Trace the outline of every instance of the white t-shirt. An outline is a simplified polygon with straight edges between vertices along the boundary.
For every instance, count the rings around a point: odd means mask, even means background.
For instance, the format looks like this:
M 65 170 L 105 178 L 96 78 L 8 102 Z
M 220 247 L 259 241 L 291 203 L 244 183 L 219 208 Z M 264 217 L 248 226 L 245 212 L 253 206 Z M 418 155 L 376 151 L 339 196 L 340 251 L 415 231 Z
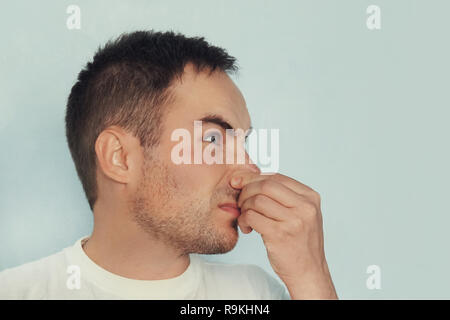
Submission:
M 259 266 L 247 264 L 230 264 L 206 261 L 199 255 L 191 254 L 189 267 L 180 275 L 173 278 L 161 280 L 138 280 L 126 278 L 107 271 L 96 264 L 86 255 L 81 244 L 84 237 L 76 241 L 74 245 L 48 257 L 0 272 L 0 299 L 181 299 L 215 299 L 222 300 L 231 299 L 244 300 L 251 299 L 264 300 L 269 299 L 282 300 L 290 300 L 289 294 L 283 285 Z

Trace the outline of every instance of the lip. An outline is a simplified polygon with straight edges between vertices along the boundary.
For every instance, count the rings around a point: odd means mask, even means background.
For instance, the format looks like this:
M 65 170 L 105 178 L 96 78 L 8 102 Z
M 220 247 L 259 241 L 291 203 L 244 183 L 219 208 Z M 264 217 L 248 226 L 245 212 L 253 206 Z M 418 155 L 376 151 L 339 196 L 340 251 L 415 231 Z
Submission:
M 225 203 L 219 205 L 219 208 L 232 214 L 236 217 L 239 217 L 241 212 L 240 213 L 240 208 L 238 207 L 236 203 Z

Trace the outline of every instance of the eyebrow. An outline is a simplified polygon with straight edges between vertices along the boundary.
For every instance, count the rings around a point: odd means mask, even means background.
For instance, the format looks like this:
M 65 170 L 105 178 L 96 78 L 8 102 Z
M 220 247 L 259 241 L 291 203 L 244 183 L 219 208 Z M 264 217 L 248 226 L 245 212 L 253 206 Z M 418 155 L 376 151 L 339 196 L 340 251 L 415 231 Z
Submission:
M 203 122 L 212 123 L 221 126 L 224 130 L 231 129 L 235 131 L 236 129 L 226 120 L 220 115 L 216 114 L 210 114 L 205 116 L 200 119 L 199 120 Z M 247 134 L 246 139 L 253 129 L 251 125 L 248 130 L 247 129 L 248 135 Z

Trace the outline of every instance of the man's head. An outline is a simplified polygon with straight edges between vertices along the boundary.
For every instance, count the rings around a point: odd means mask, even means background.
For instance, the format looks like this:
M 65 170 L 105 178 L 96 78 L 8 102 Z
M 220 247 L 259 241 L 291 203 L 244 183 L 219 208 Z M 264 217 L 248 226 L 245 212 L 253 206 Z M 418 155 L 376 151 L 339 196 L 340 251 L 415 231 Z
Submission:
M 222 136 L 224 149 L 230 148 L 225 144 L 225 127 L 240 128 L 246 130 L 250 128 L 250 120 L 243 96 L 227 74 L 236 71 L 235 59 L 227 54 L 225 50 L 210 45 L 202 38 L 188 38 L 180 34 L 147 32 L 136 32 L 122 36 L 98 50 L 93 61 L 81 71 L 68 99 L 66 118 L 66 135 L 73 160 L 90 206 L 93 211 L 102 203 L 121 212 L 110 215 L 109 220 L 129 219 L 136 223 L 144 233 L 165 241 L 184 252 L 211 253 L 222 253 L 231 250 L 237 241 L 237 226 L 236 217 L 218 207 L 223 203 L 236 203 L 238 191 L 230 187 L 229 180 L 233 172 L 240 169 L 257 170 L 255 166 L 248 164 L 175 164 L 171 158 L 172 150 L 177 143 L 170 138 L 175 129 L 184 128 L 192 134 L 192 145 L 199 143 L 202 149 L 215 142 L 205 139 L 205 132 L 215 132 L 215 137 Z M 203 135 L 195 142 L 194 120 L 203 120 Z M 236 144 L 234 150 L 242 147 Z

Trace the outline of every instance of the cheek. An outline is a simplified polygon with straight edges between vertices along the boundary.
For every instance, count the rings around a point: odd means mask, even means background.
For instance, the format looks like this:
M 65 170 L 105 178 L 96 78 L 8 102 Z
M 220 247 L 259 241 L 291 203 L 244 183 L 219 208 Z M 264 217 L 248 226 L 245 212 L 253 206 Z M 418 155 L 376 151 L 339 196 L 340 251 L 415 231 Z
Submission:
M 226 172 L 226 165 L 221 165 L 215 164 L 209 165 L 205 163 L 201 164 L 182 164 L 176 165 L 171 159 L 172 148 L 179 142 L 167 141 L 163 141 L 161 144 L 159 156 L 168 166 L 177 188 L 178 194 L 184 197 L 192 198 L 205 196 L 206 197 L 210 197 Z M 194 161 L 194 142 L 192 139 L 191 150 L 191 161 Z
M 222 178 L 224 173 L 224 166 L 218 165 L 209 165 L 205 164 L 197 165 L 192 164 L 190 165 L 173 165 L 172 163 L 171 168 L 178 186 L 191 197 L 194 197 L 200 195 L 210 196 L 215 189 Z

